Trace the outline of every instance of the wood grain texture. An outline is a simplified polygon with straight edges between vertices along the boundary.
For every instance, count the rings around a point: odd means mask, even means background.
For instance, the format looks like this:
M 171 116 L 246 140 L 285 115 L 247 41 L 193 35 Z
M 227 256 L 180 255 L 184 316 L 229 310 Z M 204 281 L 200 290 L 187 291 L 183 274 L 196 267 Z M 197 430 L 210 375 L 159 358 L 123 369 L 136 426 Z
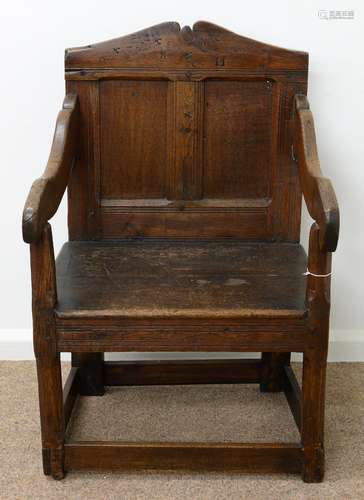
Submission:
M 174 317 L 197 318 L 262 317 L 273 316 L 302 317 L 306 310 L 305 299 L 306 279 L 303 275 L 307 264 L 304 250 L 297 244 L 248 244 L 236 242 L 216 242 L 148 241 L 135 240 L 118 243 L 106 242 L 73 242 L 65 245 L 57 259 L 57 278 L 58 294 L 57 313 L 67 317 L 113 316 L 123 318 L 147 318 Z
M 101 162 L 102 166 L 101 183 L 101 198 L 139 199 L 150 198 L 165 198 L 165 193 L 167 146 L 166 142 L 167 120 L 167 89 L 168 83 L 164 81 L 127 81 L 107 80 L 100 83 L 100 119 L 102 124 L 101 131 Z
M 65 66 L 67 71 L 80 69 L 129 68 L 171 68 L 188 70 L 193 68 L 212 69 L 231 69 L 243 67 L 261 69 L 261 71 L 287 69 L 294 71 L 307 71 L 308 59 L 307 53 L 287 50 L 243 37 L 209 22 L 199 21 L 194 24 L 192 29 L 186 25 L 182 30 L 177 22 L 168 22 L 153 26 L 133 34 L 111 40 L 82 47 L 67 49 L 65 57 Z
M 30 245 L 32 286 L 33 337 L 34 351 L 36 359 L 40 413 L 41 419 L 41 430 L 43 457 L 43 470 L 46 475 L 51 475 L 58 480 L 64 476 L 63 463 L 64 423 L 60 356 L 56 349 L 56 339 L 54 315 L 54 307 L 57 299 L 52 235 L 50 225 L 47 223 L 39 239 Z
M 204 384 L 259 383 L 261 376 L 261 364 L 260 360 L 252 359 L 231 359 L 229 360 L 192 360 L 148 361 L 109 361 L 104 363 L 104 380 L 106 386 L 143 385 L 157 385 Z
M 262 375 L 261 379 L 260 388 L 261 392 L 279 392 L 283 390 L 284 384 L 284 379 L 285 367 L 290 364 L 290 353 L 262 352 Z
M 323 480 L 325 468 L 324 449 L 325 388 L 326 384 L 326 374 L 329 334 L 331 267 L 332 253 L 321 250 L 320 227 L 315 223 L 311 226 L 309 245 L 309 258 L 308 265 L 310 272 L 307 285 L 307 300 L 310 305 L 308 317 L 309 327 L 312 337 L 312 341 L 305 350 L 303 358 L 302 399 L 302 429 L 301 434 L 304 451 L 303 479 L 307 482 L 319 482 Z M 328 275 L 325 277 L 317 277 L 321 275 Z
M 65 60 L 67 98 L 58 119 L 49 162 L 43 177 L 34 184 L 24 210 L 23 234 L 31 249 L 34 340 L 38 376 L 44 472 L 60 480 L 68 469 L 112 470 L 143 469 L 228 470 L 238 472 L 301 472 L 305 482 L 322 481 L 324 470 L 324 421 L 325 377 L 329 327 L 331 252 L 336 249 L 339 227 L 339 211 L 331 183 L 322 176 L 319 165 L 312 116 L 306 99 L 308 54 L 283 49 L 245 38 L 212 24 L 202 21 L 181 29 L 177 23 L 164 23 L 115 40 L 67 50 Z M 102 394 L 105 384 L 218 383 L 260 383 L 263 391 L 283 390 L 301 433 L 301 444 L 112 443 L 65 443 L 65 428 L 78 394 Z M 262 360 L 154 363 L 104 363 L 103 352 L 257 352 L 263 352 Z M 49 220 L 55 212 L 67 185 L 69 238 L 55 264 Z M 302 191 L 314 223 L 311 229 L 308 259 L 299 243 Z M 291 351 L 304 354 L 302 392 L 289 365 Z M 72 352 L 73 368 L 62 395 L 60 355 L 64 351 Z
M 247 82 L 243 81 L 207 81 L 205 85 L 204 114 L 204 165 L 203 192 L 204 198 L 231 199 L 243 198 L 248 199 L 270 199 L 271 166 L 272 162 L 271 153 L 272 121 L 272 82 L 268 81 Z
M 197 22 L 193 28 L 180 28 L 177 23 L 165 23 L 116 40 L 69 50 L 66 54 L 67 89 L 79 92 L 88 149 L 76 166 L 70 182 L 70 234 L 73 239 L 110 239 L 138 236 L 153 237 L 214 238 L 218 237 L 273 241 L 299 241 L 301 195 L 297 169 L 292 168 L 289 126 L 294 93 L 307 91 L 307 54 L 281 49 L 244 38 L 207 22 Z M 85 208 L 83 189 L 87 181 L 89 195 Z M 262 202 L 264 207 L 248 207 L 249 202 Z M 87 179 L 83 179 L 85 169 L 89 170 Z M 89 85 L 89 97 L 84 87 Z M 175 201 L 179 207 L 170 207 Z
M 295 375 L 293 369 L 289 366 L 284 366 L 284 390 L 286 397 L 294 418 L 299 431 L 301 431 L 302 421 L 302 392 Z
M 105 391 L 103 377 L 104 354 L 99 352 L 93 353 L 72 353 L 72 366 L 77 368 L 77 373 L 78 393 L 82 396 L 102 396 Z
M 298 95 L 295 98 L 295 108 L 296 114 L 295 123 L 294 150 L 299 166 L 302 189 L 304 195 L 308 210 L 312 218 L 318 223 L 320 230 L 320 247 L 323 251 L 332 252 L 336 250 L 339 233 L 339 226 L 340 222 L 338 205 L 335 193 L 329 179 L 325 178 L 322 174 L 318 157 L 313 117 L 306 96 Z
M 180 200 L 199 200 L 202 196 L 202 172 L 203 164 L 202 156 L 203 152 L 202 148 L 203 130 L 202 123 L 203 103 L 202 94 L 204 85 L 199 82 L 179 81 L 174 84 L 175 94 L 175 111 L 174 140 L 174 192 L 171 197 Z
M 58 116 L 51 150 L 47 165 L 42 177 L 36 180 L 33 184 L 25 204 L 23 215 L 23 238 L 25 242 L 30 243 L 34 242 L 39 239 L 44 228 L 47 222 L 55 213 L 58 207 L 67 185 L 69 175 L 74 159 L 76 141 L 78 136 L 78 119 L 77 96 L 73 95 L 67 95 L 64 100 L 63 107 Z
M 97 230 L 95 230 L 95 224 L 97 226 L 98 210 L 96 203 L 95 184 L 93 180 L 97 169 L 94 160 L 94 143 L 97 142 L 97 136 L 94 125 L 97 99 L 95 99 L 95 92 L 97 89 L 98 82 L 71 81 L 66 81 L 66 93 L 77 94 L 78 98 L 79 114 L 78 141 L 76 145 L 76 151 L 75 160 L 69 178 L 67 187 L 68 205 L 68 232 L 70 240 L 84 240 L 93 239 Z
M 73 409 L 78 396 L 79 391 L 78 380 L 78 367 L 72 367 L 69 373 L 63 388 L 63 404 L 64 422 L 64 426 L 67 430 L 67 426 L 72 414 Z
M 234 321 L 220 318 L 220 323 L 215 318 L 186 321 L 180 318 L 174 321 L 170 318 L 141 322 L 135 320 L 128 322 L 121 321 L 117 318 L 66 318 L 57 316 L 57 349 L 61 352 L 172 352 L 260 352 L 272 350 L 278 352 L 303 352 L 308 344 L 307 331 L 307 325 L 305 319 L 288 318 L 286 314 L 283 318 L 265 318 L 247 319 Z
M 197 206 L 193 208 L 186 208 L 185 204 L 181 203 L 180 207 L 159 209 L 153 208 L 135 209 L 131 207 L 126 208 L 118 206 L 103 206 L 101 210 L 102 239 L 107 240 L 123 239 L 131 237 L 158 238 L 202 239 L 213 240 L 217 238 L 230 238 L 250 240 L 265 240 L 267 235 L 267 207 L 249 207 L 239 208 L 213 207 Z
M 181 443 L 139 443 L 74 442 L 65 445 L 65 466 L 67 470 L 163 470 L 208 471 L 212 470 L 257 473 L 276 473 L 280 472 L 295 473 L 300 472 L 302 452 L 301 447 L 297 444 L 262 443 L 256 444 L 243 444 L 231 443 L 227 444 Z

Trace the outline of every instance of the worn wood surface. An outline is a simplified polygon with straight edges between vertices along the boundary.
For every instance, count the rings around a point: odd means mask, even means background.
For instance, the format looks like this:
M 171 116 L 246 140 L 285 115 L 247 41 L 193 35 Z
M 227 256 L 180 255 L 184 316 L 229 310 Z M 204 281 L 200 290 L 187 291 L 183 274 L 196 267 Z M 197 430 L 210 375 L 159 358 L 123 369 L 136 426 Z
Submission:
M 172 385 L 181 384 L 254 383 L 259 383 L 261 379 L 261 364 L 260 360 L 254 359 L 232 359 L 228 360 L 180 360 L 148 361 L 109 361 L 104 363 L 104 382 L 106 386 L 141 385 L 159 385 L 163 384 Z
M 193 443 L 121 443 L 99 442 L 74 442 L 65 445 L 65 470 L 143 470 L 147 469 L 158 470 L 186 470 L 194 472 L 203 471 L 225 471 L 259 473 L 275 473 L 279 472 L 296 473 L 301 470 L 302 450 L 298 444 L 263 443 L 255 444 L 219 443 L 215 444 Z
M 322 481 L 324 474 L 324 420 L 326 369 L 329 331 L 331 264 L 331 252 L 336 250 L 339 233 L 339 209 L 334 190 L 329 179 L 323 177 L 319 163 L 313 119 L 307 99 L 304 95 L 296 95 L 295 103 L 294 151 L 299 168 L 302 190 L 310 215 L 316 222 L 311 226 L 308 262 L 307 301 L 309 305 L 308 322 L 309 330 L 313 335 L 314 342 L 304 351 L 303 366 L 302 411 L 302 441 L 304 448 L 304 456 L 303 479 L 307 482 L 317 482 Z
M 121 321 L 114 317 L 102 318 L 57 318 L 57 349 L 61 352 L 171 352 L 260 352 L 268 351 L 285 352 L 303 352 L 309 340 L 307 333 L 307 323 L 305 318 L 296 319 L 285 316 L 281 318 L 240 318 L 234 321 L 223 318 L 219 320 L 211 317 L 208 321 L 204 318 L 190 320 L 182 319 L 174 320 L 170 318 L 154 320 L 151 325 L 151 318 L 143 321 Z
M 79 389 L 77 377 L 78 373 L 78 367 L 72 367 L 69 373 L 63 388 L 63 402 L 65 429 L 66 429 L 69 421 L 71 417 L 73 409 L 79 393 Z
M 45 171 L 42 176 L 34 182 L 32 186 L 24 207 L 23 216 L 23 235 L 24 241 L 29 243 L 34 242 L 39 238 L 48 220 L 55 214 L 65 190 L 73 163 L 78 135 L 78 118 L 77 95 L 67 95 L 64 100 L 63 107 L 58 116 L 51 150 Z
M 135 240 L 112 243 L 108 242 L 72 242 L 65 245 L 57 259 L 57 279 L 58 293 L 57 314 L 63 317 L 97 317 L 113 316 L 122 318 L 197 317 L 213 318 L 286 316 L 300 318 L 305 314 L 306 277 L 302 275 L 307 267 L 305 251 L 297 244 L 247 244 L 239 242 L 220 242 L 145 241 Z
M 213 81 L 205 82 L 205 95 L 204 128 L 205 133 L 204 148 L 204 167 L 203 190 L 204 196 L 209 199 L 256 199 L 264 201 L 270 198 L 270 187 L 272 175 L 272 135 L 275 131 L 272 125 L 272 103 L 273 85 L 271 81 Z
M 302 407 L 302 441 L 304 449 L 304 458 L 303 479 L 307 482 L 321 482 L 324 475 L 324 426 L 325 404 L 326 373 L 329 333 L 331 266 L 332 253 L 323 251 L 320 242 L 320 227 L 315 223 L 311 226 L 309 245 L 309 256 L 308 267 L 312 274 L 308 277 L 307 292 L 307 300 L 310 305 L 308 319 L 313 342 L 305 349 L 303 360 Z
M 298 382 L 291 366 L 286 365 L 284 368 L 284 390 L 286 397 L 294 418 L 299 431 L 301 431 L 302 419 L 302 392 Z
M 101 126 L 101 197 L 106 199 L 165 198 L 165 174 L 167 154 L 166 143 L 167 128 L 165 127 L 167 111 L 166 99 L 168 86 L 167 82 L 154 81 L 150 82 L 141 81 L 107 80 L 100 83 L 100 121 L 108 126 Z
M 77 158 L 69 184 L 69 229 L 71 239 L 111 239 L 127 237 L 240 238 L 252 240 L 282 240 L 298 242 L 299 236 L 301 196 L 297 168 L 292 160 L 290 124 L 294 94 L 307 92 L 307 54 L 281 49 L 244 38 L 209 23 L 199 22 L 191 29 L 186 27 L 181 30 L 177 23 L 165 23 L 117 40 L 68 50 L 66 54 L 67 91 L 78 94 L 80 106 L 82 143 L 78 147 Z M 85 184 L 89 194 L 85 198 Z
M 52 235 L 50 225 L 47 224 L 38 240 L 30 245 L 31 263 L 32 292 L 33 332 L 34 353 L 36 357 L 41 427 L 43 466 L 44 473 L 58 479 L 63 478 L 63 463 L 64 425 L 60 355 L 56 349 L 56 339 L 54 315 L 54 309 L 56 301 L 56 287 L 54 257 Z
M 339 232 L 339 224 L 340 224 L 338 203 L 330 180 L 324 177 L 321 171 L 318 157 L 313 117 L 306 96 L 302 95 L 295 96 L 295 108 L 296 112 L 295 121 L 294 151 L 298 162 L 302 189 L 309 212 L 311 216 L 317 223 L 320 229 L 319 237 L 321 250 L 331 252 L 336 250 Z
M 83 396 L 101 396 L 105 393 L 103 377 L 104 353 L 100 352 L 87 353 L 89 354 L 81 353 L 72 353 L 72 366 L 78 369 L 77 377 L 78 389 L 79 394 Z
M 262 352 L 262 374 L 260 388 L 261 392 L 278 392 L 283 390 L 284 386 L 284 373 L 285 367 L 290 364 L 290 353 L 268 352 Z
M 23 220 L 23 237 L 31 246 L 34 341 L 38 375 L 44 472 L 60 480 L 67 469 L 116 470 L 149 468 L 259 472 L 301 472 L 306 482 L 321 481 L 324 473 L 324 407 L 330 300 L 331 252 L 336 249 L 339 227 L 339 211 L 332 186 L 320 171 L 312 116 L 306 100 L 308 55 L 247 39 L 210 23 L 200 21 L 190 28 L 167 22 L 121 38 L 66 51 L 66 100 L 57 122 L 50 158 L 44 176 L 35 182 L 26 203 Z M 283 390 L 301 433 L 301 444 L 105 443 L 65 443 L 64 431 L 78 394 L 103 394 L 104 384 L 229 382 L 259 382 L 263 391 Z M 105 351 L 263 352 L 262 361 L 220 361 L 180 363 L 103 363 Z M 70 242 L 64 246 L 55 265 L 49 221 L 68 187 L 68 222 Z M 302 192 L 313 220 L 308 260 L 299 243 Z M 59 352 L 71 351 L 74 367 L 64 389 L 63 399 Z M 302 392 L 289 365 L 291 351 L 304 353 Z M 311 274 L 303 276 L 307 266 Z
M 255 69 L 262 72 L 272 70 L 307 71 L 308 61 L 308 53 L 289 50 L 262 43 L 236 34 L 221 27 L 205 21 L 199 21 L 194 24 L 192 30 L 188 25 L 181 29 L 180 25 L 175 22 L 166 22 L 123 37 L 82 47 L 67 49 L 65 57 L 65 66 L 67 71 L 81 69 L 131 68 L 190 69 L 226 69 L 230 70 L 244 68 Z

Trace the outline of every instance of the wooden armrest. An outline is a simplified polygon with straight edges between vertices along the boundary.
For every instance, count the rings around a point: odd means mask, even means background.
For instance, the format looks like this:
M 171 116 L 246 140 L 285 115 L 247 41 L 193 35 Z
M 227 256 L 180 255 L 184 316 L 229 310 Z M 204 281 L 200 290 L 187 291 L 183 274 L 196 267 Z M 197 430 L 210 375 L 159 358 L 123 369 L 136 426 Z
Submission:
M 336 250 L 339 232 L 339 209 L 335 193 L 331 183 L 329 179 L 323 177 L 321 170 L 317 151 L 316 140 L 313 117 L 306 96 L 302 95 L 295 95 L 295 102 L 294 152 L 296 162 L 298 160 L 300 180 L 303 193 L 310 216 L 315 220 L 319 227 L 319 238 L 320 250 L 328 252 L 332 252 Z
M 50 154 L 45 171 L 42 176 L 35 181 L 32 186 L 24 207 L 22 225 L 24 242 L 33 243 L 39 239 L 47 222 L 56 212 L 66 188 L 70 172 L 74 161 L 77 136 L 78 108 L 77 95 L 67 95 L 64 100 L 63 104 L 63 108 L 58 115 Z

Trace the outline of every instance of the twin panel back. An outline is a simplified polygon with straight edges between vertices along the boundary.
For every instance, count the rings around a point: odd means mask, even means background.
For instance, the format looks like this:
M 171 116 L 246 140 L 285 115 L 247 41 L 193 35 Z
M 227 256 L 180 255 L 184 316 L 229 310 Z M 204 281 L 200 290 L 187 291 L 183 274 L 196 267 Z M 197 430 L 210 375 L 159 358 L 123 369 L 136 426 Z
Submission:
M 206 22 L 198 22 L 194 26 L 181 29 L 177 23 L 165 23 L 122 38 L 66 51 L 66 70 L 67 92 L 79 95 L 82 135 L 80 139 L 78 157 L 72 172 L 69 189 L 69 225 L 70 239 L 111 239 L 129 237 L 238 238 L 250 240 L 299 240 L 301 197 L 297 168 L 291 153 L 291 135 L 293 95 L 306 93 L 308 58 L 307 53 L 285 50 L 248 39 Z

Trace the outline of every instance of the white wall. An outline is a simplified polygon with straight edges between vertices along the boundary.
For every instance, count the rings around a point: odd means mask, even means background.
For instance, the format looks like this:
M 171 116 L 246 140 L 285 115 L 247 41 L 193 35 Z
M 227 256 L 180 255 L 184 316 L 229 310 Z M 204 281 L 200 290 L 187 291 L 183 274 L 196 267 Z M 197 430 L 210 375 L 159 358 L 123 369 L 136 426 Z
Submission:
M 339 248 L 334 256 L 332 329 L 334 339 L 344 342 L 335 344 L 335 359 L 364 359 L 364 261 L 361 257 L 364 246 L 363 224 L 361 218 L 364 208 L 363 194 L 364 178 L 363 160 L 364 154 L 363 120 L 364 114 L 364 74 L 363 55 L 364 29 L 364 8 L 360 0 L 300 1 L 285 0 L 248 2 L 228 0 L 216 2 L 208 0 L 178 2 L 154 0 L 136 2 L 77 0 L 65 0 L 61 2 L 13 0 L 2 4 L 0 33 L 1 45 L 1 107 L 0 134 L 1 174 L 0 218 L 2 241 L 0 248 L 1 279 L 0 284 L 0 357 L 14 357 L 25 355 L 23 340 L 31 341 L 31 302 L 28 247 L 21 240 L 21 211 L 32 180 L 40 174 L 47 160 L 56 116 L 64 96 L 63 57 L 65 47 L 82 45 L 126 34 L 166 20 L 192 25 L 196 20 L 205 19 L 252 38 L 289 48 L 308 51 L 310 55 L 309 97 L 316 120 L 318 143 L 323 170 L 333 181 L 341 207 L 342 227 Z M 65 203 L 53 223 L 56 250 L 67 237 Z M 318 9 L 355 10 L 355 20 L 319 20 Z M 309 225 L 306 214 L 303 227 L 307 230 Z M 18 339 L 20 344 L 8 344 Z

